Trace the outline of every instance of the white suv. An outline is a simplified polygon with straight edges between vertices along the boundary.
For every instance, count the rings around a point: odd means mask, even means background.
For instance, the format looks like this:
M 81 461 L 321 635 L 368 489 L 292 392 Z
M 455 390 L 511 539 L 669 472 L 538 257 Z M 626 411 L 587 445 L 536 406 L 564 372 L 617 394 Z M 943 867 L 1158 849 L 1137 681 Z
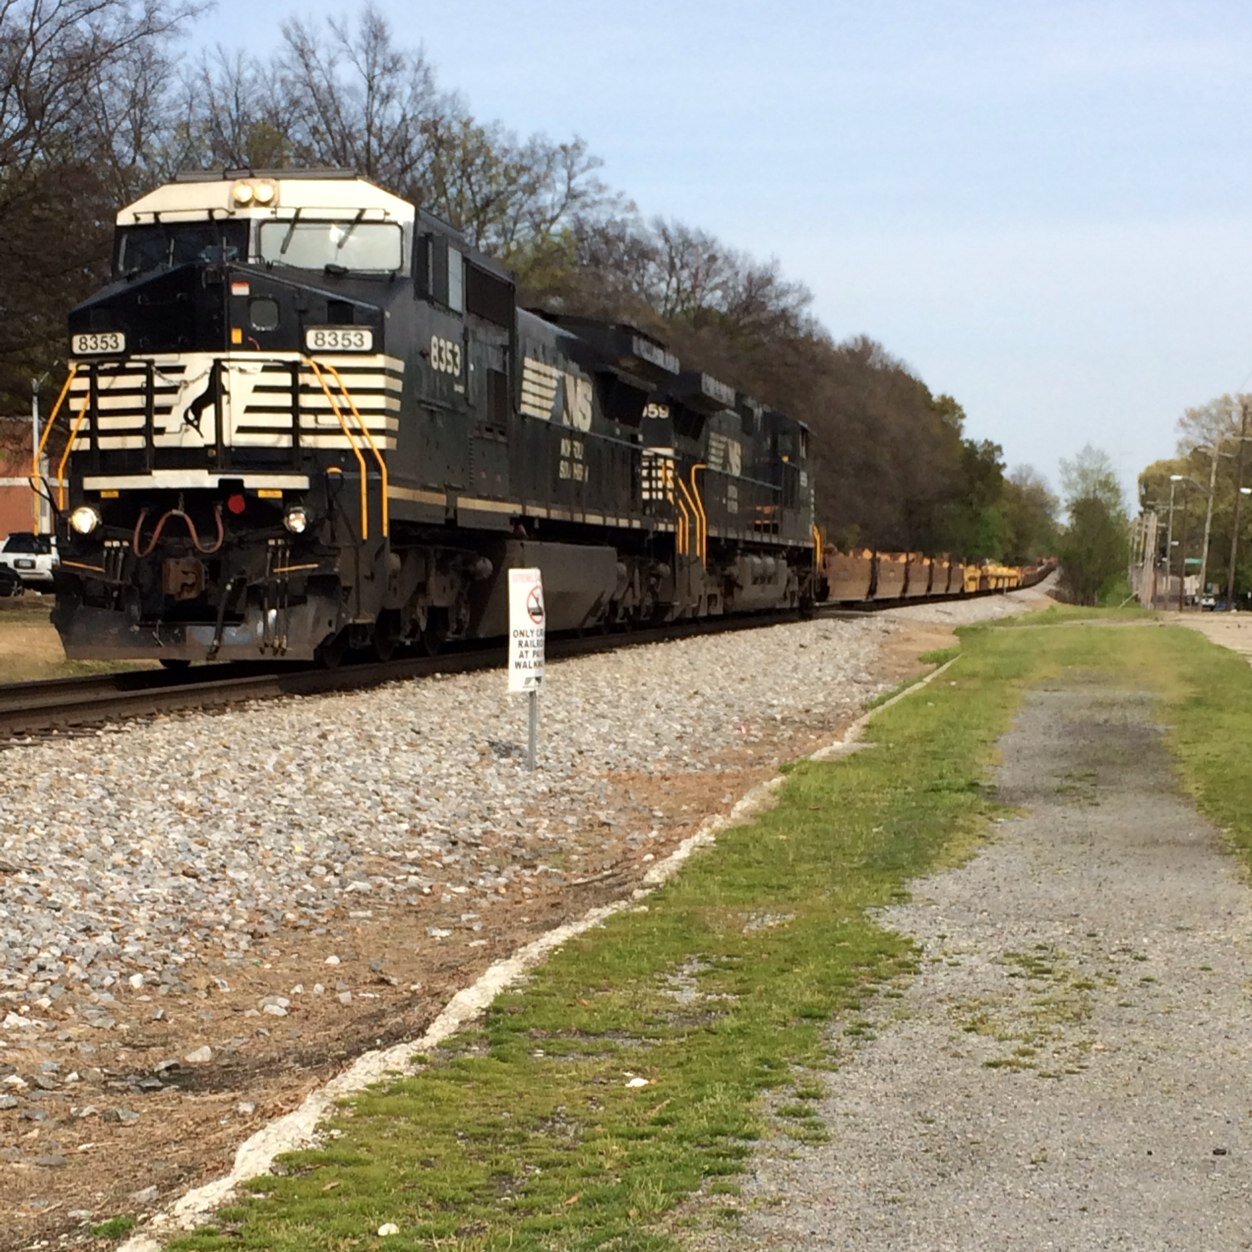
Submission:
M 0 543 L 0 568 L 6 569 L 16 575 L 25 586 L 40 590 L 51 590 L 53 583 L 53 569 L 58 563 L 58 559 L 54 537 L 47 535 L 36 535 L 30 532 L 14 532 Z

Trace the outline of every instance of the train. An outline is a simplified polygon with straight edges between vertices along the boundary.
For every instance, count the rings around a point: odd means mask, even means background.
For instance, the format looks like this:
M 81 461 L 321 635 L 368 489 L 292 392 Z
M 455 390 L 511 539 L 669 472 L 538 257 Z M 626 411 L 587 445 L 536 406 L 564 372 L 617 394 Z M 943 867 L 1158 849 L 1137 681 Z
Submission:
M 760 611 L 811 612 L 819 602 L 966 593 L 1010 576 L 935 558 L 835 552 L 817 527 L 809 428 L 678 357 L 658 338 L 630 324 L 520 308 L 512 274 L 440 218 L 347 170 L 219 171 L 181 173 L 117 213 L 110 281 L 69 313 L 69 368 L 36 454 L 32 482 L 52 505 L 60 556 L 52 618 L 69 658 L 162 661 L 338 661 L 348 649 L 386 660 L 400 647 L 434 651 L 446 642 L 505 634 L 509 568 L 541 569 L 548 630 L 603 630 Z

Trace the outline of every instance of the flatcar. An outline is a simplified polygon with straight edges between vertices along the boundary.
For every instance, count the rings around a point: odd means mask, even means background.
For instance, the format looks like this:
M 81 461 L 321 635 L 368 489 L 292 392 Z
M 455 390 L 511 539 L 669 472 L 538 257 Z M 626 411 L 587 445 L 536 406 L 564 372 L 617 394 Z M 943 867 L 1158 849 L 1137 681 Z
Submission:
M 832 547 L 823 547 L 819 555 L 818 598 L 820 602 L 856 604 L 861 602 L 898 601 L 925 598 L 933 599 L 1014 590 L 1035 585 L 1057 566 L 1051 558 L 1032 566 L 1020 567 L 988 562 L 962 562 L 948 556 L 932 556 L 915 552 L 882 552 L 866 549 L 844 552 Z
M 206 659 L 335 659 L 349 646 L 387 657 L 401 644 L 434 649 L 444 640 L 504 633 L 508 568 L 537 565 L 543 572 L 549 629 L 574 630 L 812 605 L 818 581 L 807 428 L 677 359 L 660 340 L 631 326 L 521 310 L 510 274 L 435 216 L 349 172 L 218 171 L 182 175 L 122 209 L 117 218 L 111 282 L 69 314 L 70 368 L 40 450 L 57 449 L 37 484 L 54 506 L 61 559 L 53 618 L 70 658 L 155 658 L 174 665 Z

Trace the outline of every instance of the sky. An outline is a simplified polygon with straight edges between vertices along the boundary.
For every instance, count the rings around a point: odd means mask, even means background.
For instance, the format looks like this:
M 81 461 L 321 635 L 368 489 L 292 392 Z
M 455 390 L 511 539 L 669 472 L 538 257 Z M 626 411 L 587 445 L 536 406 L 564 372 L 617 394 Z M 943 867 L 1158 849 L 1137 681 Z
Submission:
M 811 288 L 814 312 L 837 340 L 865 333 L 966 410 L 968 435 L 1001 443 L 1009 467 L 1030 463 L 1058 488 L 1058 462 L 1090 443 L 1110 455 L 1131 500 L 1138 471 L 1175 450 L 1175 423 L 1185 408 L 1252 385 L 1252 8 L 1223 0 L 1047 1 L 749 0 L 470 0 L 438 5 L 376 0 L 401 45 L 421 45 L 445 88 L 459 90 L 477 117 L 558 139 L 580 135 L 603 163 L 599 176 L 635 201 L 642 213 L 680 219 L 760 258 L 777 257 L 786 276 Z M 353 0 L 220 0 L 196 28 L 195 43 L 266 52 L 279 45 L 283 20 L 352 16 Z

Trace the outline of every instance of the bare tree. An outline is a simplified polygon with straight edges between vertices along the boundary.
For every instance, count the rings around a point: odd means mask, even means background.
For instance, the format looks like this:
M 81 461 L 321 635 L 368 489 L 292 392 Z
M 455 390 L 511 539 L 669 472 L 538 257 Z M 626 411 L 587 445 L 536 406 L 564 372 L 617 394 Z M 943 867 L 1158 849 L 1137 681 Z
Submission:
M 240 50 L 231 51 L 219 46 L 211 55 L 206 55 L 182 83 L 177 146 L 177 165 L 231 168 L 282 168 L 292 163 L 292 143 L 288 136 L 290 111 L 283 98 L 274 93 L 270 76 L 260 62 Z
M 168 44 L 198 11 L 196 5 L 169 0 L 0 0 L 0 271 L 5 277 L 0 293 L 0 404 L 12 411 L 29 403 L 29 377 L 48 369 L 61 353 L 65 310 L 91 288 L 107 255 L 113 205 L 134 181 L 162 125 L 164 57 Z
M 274 67 L 285 100 L 293 162 L 304 165 L 325 164 L 354 169 L 409 196 L 418 192 L 432 159 L 432 127 L 465 111 L 456 96 L 439 90 L 433 69 L 420 48 L 405 50 L 395 47 L 388 24 L 372 3 L 364 6 L 355 28 L 333 19 L 325 24 L 329 39 L 308 22 L 292 21 L 283 26 L 284 44 Z
M 1125 501 L 1122 489 L 1112 462 L 1106 453 L 1088 443 L 1071 459 L 1061 459 L 1060 466 L 1063 495 L 1066 508 L 1071 510 L 1078 501 L 1092 499 L 1101 501 L 1110 512 L 1120 515 L 1125 514 Z
M 1252 395 L 1233 396 L 1226 394 L 1210 400 L 1202 405 L 1187 409 L 1177 423 L 1178 437 L 1178 456 L 1189 457 L 1197 448 L 1214 449 L 1221 443 L 1238 435 L 1240 423 L 1240 402 L 1252 404 Z

